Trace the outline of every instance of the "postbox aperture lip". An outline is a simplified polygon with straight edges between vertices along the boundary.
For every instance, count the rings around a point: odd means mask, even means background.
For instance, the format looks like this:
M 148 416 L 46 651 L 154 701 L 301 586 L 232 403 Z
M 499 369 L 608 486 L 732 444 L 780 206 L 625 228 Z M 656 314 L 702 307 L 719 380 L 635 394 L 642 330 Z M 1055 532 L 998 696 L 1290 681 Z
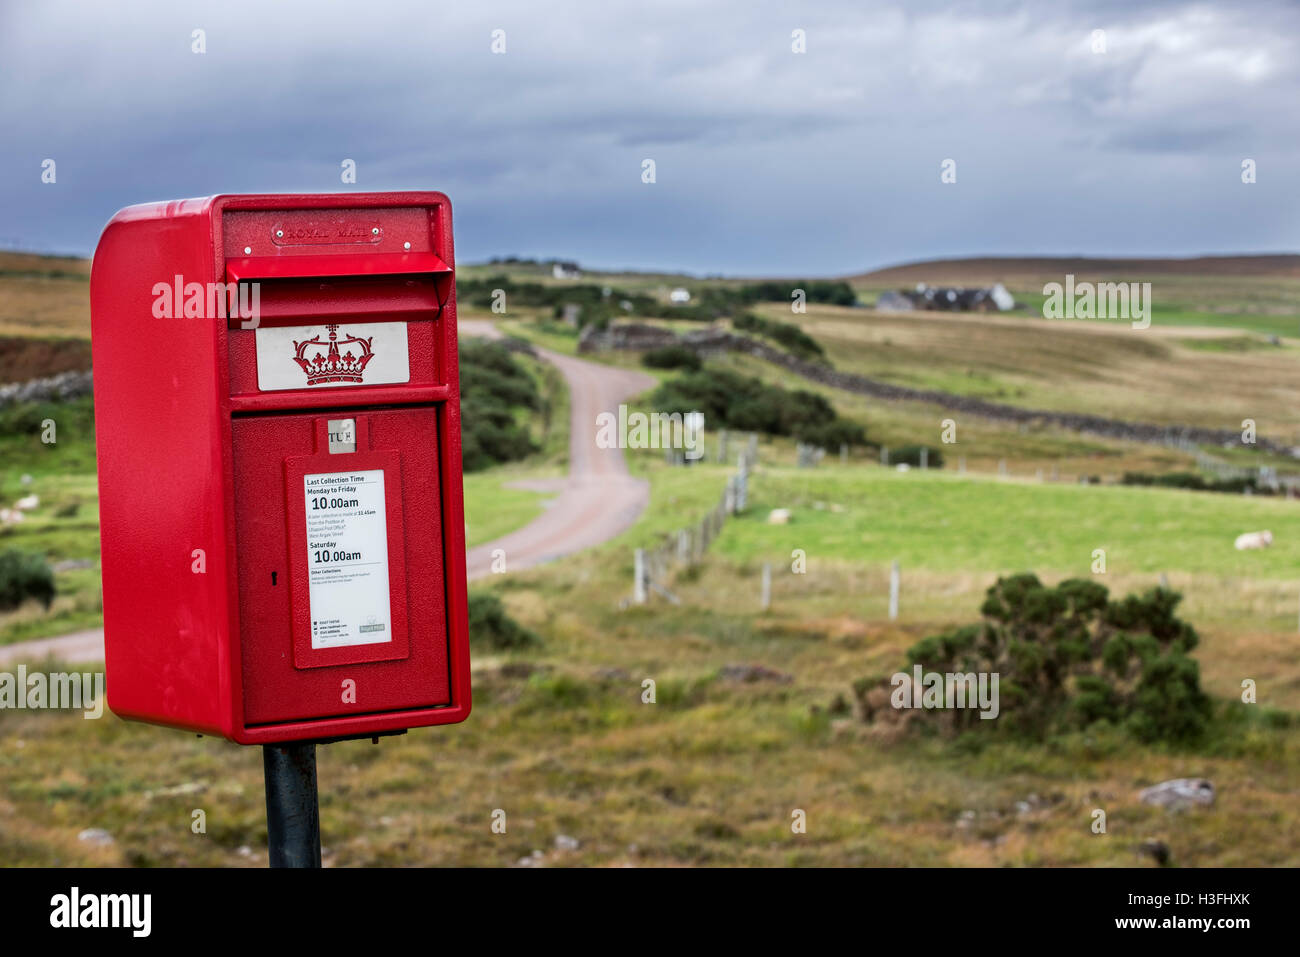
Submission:
M 360 253 L 277 256 L 246 256 L 226 260 L 226 274 L 228 282 L 242 282 L 252 280 L 284 280 L 346 278 L 357 277 L 375 279 L 430 275 L 434 277 L 450 274 L 453 269 L 434 253 Z

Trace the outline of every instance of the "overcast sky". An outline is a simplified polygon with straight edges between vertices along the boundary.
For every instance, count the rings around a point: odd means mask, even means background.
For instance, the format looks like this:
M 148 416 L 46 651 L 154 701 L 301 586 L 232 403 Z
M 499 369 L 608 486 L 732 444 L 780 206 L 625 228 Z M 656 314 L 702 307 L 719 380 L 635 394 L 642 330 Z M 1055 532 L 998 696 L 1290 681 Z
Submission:
M 446 2 L 0 2 L 0 245 L 88 254 L 110 215 L 132 203 L 231 192 L 441 189 L 452 199 L 460 261 L 508 254 L 570 258 L 592 267 L 676 268 L 699 274 L 836 275 L 914 259 L 977 254 L 1177 255 L 1300 250 L 1300 5 L 1290 2 L 869 3 L 856 0 L 814 2 Z M 1257 183 L 1243 185 L 1240 165 L 1247 157 L 1257 163 Z M 357 163 L 356 186 L 339 181 L 345 158 Z M 56 160 L 56 183 L 40 182 L 44 159 Z M 945 159 L 956 161 L 956 183 L 940 182 Z M 656 183 L 641 182 L 644 159 L 655 160 Z M 795 29 L 806 31 L 806 53 L 791 52 Z M 195 29 L 205 30 L 206 53 L 191 52 Z M 491 52 L 496 29 L 505 31 L 505 54 Z M 1094 30 L 1104 30 L 1105 52 L 1093 52 Z

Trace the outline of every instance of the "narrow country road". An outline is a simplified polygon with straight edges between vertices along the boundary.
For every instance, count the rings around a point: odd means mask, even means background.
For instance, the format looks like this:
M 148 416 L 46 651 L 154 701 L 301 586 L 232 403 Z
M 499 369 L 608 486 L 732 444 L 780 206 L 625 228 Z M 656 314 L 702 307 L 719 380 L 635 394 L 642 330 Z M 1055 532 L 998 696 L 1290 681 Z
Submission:
M 529 525 L 467 551 L 467 569 L 470 580 L 490 574 L 497 549 L 501 551 L 507 572 L 531 567 L 608 541 L 631 525 L 647 505 L 649 492 L 646 481 L 629 476 L 622 450 L 596 447 L 596 417 L 601 411 L 617 412 L 618 404 L 654 385 L 652 377 L 635 371 L 613 368 L 538 348 L 539 355 L 558 368 L 569 386 L 571 415 L 569 476 L 553 483 L 557 495 L 544 512 Z M 103 661 L 103 630 L 93 630 L 0 646 L 0 666 L 52 656 L 71 664 Z M 479 320 L 460 320 L 458 333 L 463 337 L 501 337 L 491 322 Z
M 527 526 L 467 551 L 467 569 L 470 580 L 490 573 L 495 550 L 503 550 L 507 572 L 530 567 L 607 541 L 631 525 L 648 503 L 648 483 L 629 475 L 622 450 L 596 447 L 596 416 L 605 410 L 617 414 L 618 404 L 654 385 L 653 378 L 642 373 L 609 367 L 538 348 L 538 354 L 559 369 L 570 388 L 570 457 L 568 478 L 557 484 L 558 496 L 540 516 Z M 460 324 L 460 335 L 498 337 L 496 329 L 488 322 L 464 320 Z

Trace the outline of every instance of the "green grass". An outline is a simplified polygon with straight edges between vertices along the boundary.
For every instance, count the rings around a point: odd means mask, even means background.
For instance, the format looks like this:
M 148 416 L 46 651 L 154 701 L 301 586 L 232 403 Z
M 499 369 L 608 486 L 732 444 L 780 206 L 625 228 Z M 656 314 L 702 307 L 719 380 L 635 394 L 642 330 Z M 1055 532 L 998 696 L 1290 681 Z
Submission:
M 1149 319 L 1153 327 L 1197 327 L 1231 329 L 1263 336 L 1273 335 L 1292 338 L 1300 337 L 1300 316 L 1293 311 L 1290 315 L 1245 311 L 1240 304 L 1227 304 L 1219 310 L 1211 310 L 1190 302 L 1169 301 L 1161 297 L 1162 282 L 1153 282 Z M 1025 306 L 1009 314 L 1043 319 L 1043 306 L 1047 297 L 1042 294 L 1041 287 L 1036 290 L 1023 289 L 1014 291 L 1017 301 Z M 1127 319 L 1104 320 L 1113 323 L 1120 328 L 1128 325 Z M 1056 321 L 1067 322 L 1073 321 L 1062 318 Z
M 1197 749 L 1148 748 L 1105 726 L 1038 744 L 900 736 L 827 708 L 861 676 L 898 667 L 908 646 L 937 627 L 975 619 L 989 564 L 1071 556 L 1098 525 L 1114 525 L 1122 547 L 1170 521 L 1185 530 L 1205 522 L 1210 538 L 1235 516 L 1273 518 L 1278 503 L 1155 489 L 1078 488 L 837 467 L 796 470 L 770 464 L 778 446 L 765 442 L 748 515 L 729 521 L 703 564 L 668 583 L 682 601 L 619 609 L 631 581 L 631 549 L 697 517 L 720 496 L 725 466 L 668 467 L 649 453 L 633 456 L 632 468 L 651 477 L 653 507 L 627 535 L 598 549 L 492 581 L 513 615 L 543 638 L 540 648 L 474 656 L 475 712 L 464 726 L 416 730 L 401 738 L 333 744 L 321 751 L 322 828 L 326 864 L 337 866 L 431 865 L 510 866 L 538 850 L 545 865 L 1144 866 L 1134 847 L 1151 836 L 1168 842 L 1175 866 L 1293 866 L 1300 862 L 1294 795 L 1300 742 L 1282 709 L 1300 705 L 1300 666 L 1290 653 L 1295 638 L 1250 610 L 1208 627 L 1190 613 L 1204 640 L 1196 655 L 1222 715 L 1213 735 Z M 9 864 L 262 866 L 267 845 L 257 750 L 117 720 L 83 721 L 79 714 L 2 712 L 0 734 L 24 747 L 0 749 L 7 805 L 0 817 L 0 851 Z M 1220 787 L 1216 806 L 1175 816 L 1138 803 L 1137 790 L 1158 780 L 1207 775 Z M 798 534 L 810 557 L 806 576 L 776 566 L 771 610 L 757 609 L 758 567 L 795 542 Z M 885 621 L 883 558 L 906 555 L 903 620 Z M 728 681 L 720 670 L 733 663 L 761 664 L 790 676 L 788 683 Z M 1064 542 L 1041 553 L 1017 540 L 1029 523 L 1056 522 Z M 1204 542 L 1185 552 L 1166 550 L 1175 587 L 1208 555 Z M 1258 678 L 1268 713 L 1229 703 L 1242 674 Z M 106 827 L 117 843 L 97 850 L 75 840 L 84 826 Z M 765 509 L 778 504 L 796 509 L 790 527 L 764 525 Z M 873 527 L 897 538 L 858 550 L 848 539 Z M 1257 574 L 1276 575 L 1279 557 L 1293 554 L 1280 540 Z M 934 530 L 954 507 L 965 515 L 951 535 Z M 473 478 L 492 496 L 506 476 L 493 472 Z M 207 811 L 208 834 L 189 831 L 192 809 Z M 1140 576 L 1115 574 L 1105 581 L 1120 595 Z M 1108 835 L 1088 830 L 1096 807 L 1107 811 Z M 790 832 L 791 811 L 808 813 L 808 834 Z M 1196 580 L 1211 601 L 1223 596 L 1211 575 Z M 498 807 L 509 816 L 505 835 L 489 828 Z M 577 838 L 577 851 L 555 849 L 560 833 Z M 640 700 L 645 679 L 656 682 L 656 703 Z M 908 546 L 918 531 L 929 547 Z
M 467 724 L 321 749 L 322 826 L 327 865 L 510 865 L 540 849 L 547 865 L 969 865 L 1144 866 L 1133 847 L 1149 837 L 1167 841 L 1177 866 L 1300 865 L 1294 786 L 1300 772 L 1300 661 L 1295 654 L 1299 547 L 1292 501 L 1165 490 L 997 480 L 986 475 L 1004 457 L 1018 476 L 1059 463 L 1064 476 L 1187 468 L 1188 457 L 1173 450 L 962 419 L 951 463 L 964 453 L 973 474 L 893 472 L 864 458 L 796 471 L 790 442 L 764 440 L 748 513 L 727 523 L 704 562 L 666 582 L 682 603 L 619 607 L 631 587 L 632 551 L 696 520 L 717 502 L 730 467 L 669 468 L 653 451 L 630 454 L 630 468 L 652 480 L 652 507 L 627 534 L 601 548 L 486 583 L 543 642 L 539 648 L 473 656 L 475 712 Z M 984 589 L 996 573 L 1033 569 L 1046 579 L 1090 575 L 1093 548 L 1107 549 L 1106 584 L 1116 596 L 1150 587 L 1162 572 L 1187 597 L 1181 612 L 1203 636 L 1196 656 L 1222 716 L 1211 738 L 1196 748 L 1145 747 L 1104 726 L 1037 745 L 902 737 L 827 709 L 858 677 L 897 668 L 909 646 L 929 633 L 975 620 Z M 1 857 L 7 864 L 263 865 L 267 843 L 257 750 L 119 720 L 0 711 Z M 1128 339 L 1084 355 L 1058 333 L 1005 340 L 1034 348 L 984 365 L 966 361 L 971 339 L 942 354 L 929 342 L 883 344 L 842 332 L 839 342 L 864 372 L 887 368 L 901 350 L 911 374 L 988 380 L 998 389 L 1078 387 L 1076 401 L 1093 412 L 1101 397 L 1136 419 L 1155 413 L 1138 398 L 1198 355 L 1178 341 L 1142 353 L 1119 397 L 1105 378 L 1130 352 Z M 0 439 L 0 489 L 6 501 L 20 493 L 23 470 L 47 500 L 22 531 L 34 549 L 76 557 L 93 539 L 93 449 L 49 449 Z M 519 477 L 559 475 L 568 433 L 542 430 L 539 460 L 465 477 L 471 543 L 528 522 L 545 495 L 504 487 Z M 940 409 L 913 403 L 890 404 L 831 392 L 838 406 L 888 445 L 938 440 Z M 1139 787 L 1183 776 L 1208 776 L 1220 789 L 1216 806 L 1174 816 L 1137 802 Z M 1265 349 L 1200 357 L 1242 365 L 1230 390 L 1247 409 L 1286 409 L 1285 395 L 1270 404 L 1246 386 L 1271 381 Z M 727 682 L 719 672 L 734 663 L 760 664 L 791 676 L 785 684 Z M 1267 527 L 1276 535 L 1272 550 L 1238 553 L 1231 546 L 1235 534 Z M 903 564 L 902 616 L 887 621 L 888 564 Z M 1169 379 L 1163 411 L 1185 415 L 1191 401 L 1183 383 Z M 89 596 L 98 573 L 93 568 L 60 576 L 72 594 Z M 530 337 L 556 351 L 572 352 L 576 338 L 544 327 Z M 86 826 L 106 827 L 117 843 L 97 850 L 75 839 Z M 1244 675 L 1259 682 L 1259 710 L 1234 703 Z M 757 608 L 762 563 L 773 563 L 772 608 Z M 1094 807 L 1106 808 L 1110 834 L 1094 836 L 1088 828 Z M 77 517 L 54 519 L 54 503 L 84 497 Z M 790 833 L 791 809 L 808 811 L 809 834 Z M 1046 387 L 1015 376 L 1041 358 Z M 807 574 L 792 574 L 788 562 L 795 547 L 808 552 Z M 774 506 L 794 509 L 790 526 L 764 523 Z M 192 808 L 208 811 L 208 834 L 189 831 Z M 781 372 L 732 357 L 737 366 L 779 380 Z M 510 815 L 506 835 L 488 826 L 497 807 Z M 657 704 L 640 702 L 646 678 L 657 681 Z M 578 851 L 555 850 L 558 833 L 579 838 Z M 1222 398 L 1205 389 L 1200 413 Z
M 905 565 L 937 571 L 976 570 L 1010 573 L 1028 569 L 1089 575 L 1093 549 L 1105 549 L 1110 573 L 1157 573 L 1176 569 L 1189 573 L 1276 579 L 1296 577 L 1300 564 L 1300 517 L 1294 503 L 1278 498 L 1029 481 L 1010 481 L 915 470 L 905 474 L 878 467 L 841 468 L 837 465 L 811 470 L 769 469 L 752 499 L 754 507 L 720 545 L 724 553 L 738 560 L 761 551 L 785 553 L 801 547 L 811 555 L 869 563 L 899 560 Z M 1274 547 L 1258 551 L 1236 552 L 1232 543 L 1239 533 L 1267 528 L 1274 532 Z M 763 523 L 769 509 L 792 508 L 792 522 L 781 527 Z
M 24 522 L 0 529 L 0 549 L 13 548 L 45 556 L 52 564 L 64 560 L 92 560 L 91 568 L 56 572 L 56 598 L 49 612 L 32 603 L 14 611 L 0 613 L 0 645 L 97 626 L 103 616 L 98 567 L 99 550 L 98 493 L 94 467 L 95 458 L 92 402 L 86 398 L 67 403 L 43 403 L 0 410 L 0 502 L 6 506 L 24 495 L 37 494 L 40 506 L 26 513 Z M 55 422 L 54 443 L 40 441 L 47 418 Z
M 530 315 L 512 315 L 505 318 L 474 315 L 473 318 L 497 318 L 497 327 L 505 334 L 525 339 L 540 347 L 565 355 L 577 355 L 578 331 L 543 314 Z
M 1294 347 L 1275 345 L 1263 336 L 1223 336 L 1208 338 L 1188 338 L 1177 340 L 1182 347 L 1203 352 L 1238 353 L 1262 351 L 1275 351 L 1280 349 Z
M 548 494 L 507 487 L 512 483 L 526 478 L 541 477 L 558 472 L 543 470 L 527 470 L 516 468 L 501 468 L 464 476 L 464 490 L 467 533 L 467 546 L 472 547 L 502 536 L 529 523 L 541 513 Z
M 1300 443 L 1297 349 L 1290 347 L 1263 349 L 1194 349 L 1184 346 L 1192 327 L 1173 330 L 1155 326 L 1139 332 L 1123 324 L 946 313 L 880 314 L 865 310 L 811 307 L 799 324 L 823 345 L 835 368 L 902 385 L 980 397 L 1026 408 L 1085 413 L 1130 421 L 1239 430 L 1243 419 L 1256 419 L 1260 435 L 1291 446 Z

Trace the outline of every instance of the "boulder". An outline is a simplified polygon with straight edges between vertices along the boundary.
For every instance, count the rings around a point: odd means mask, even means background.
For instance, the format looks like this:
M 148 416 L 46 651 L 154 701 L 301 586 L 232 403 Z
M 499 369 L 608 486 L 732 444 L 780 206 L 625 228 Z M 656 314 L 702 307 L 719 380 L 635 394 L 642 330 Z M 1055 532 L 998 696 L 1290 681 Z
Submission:
M 1215 787 L 1208 779 L 1186 778 L 1166 781 L 1144 789 L 1139 792 L 1138 798 L 1142 803 L 1172 809 L 1181 809 L 1198 806 L 1205 807 L 1212 806 L 1215 800 Z

